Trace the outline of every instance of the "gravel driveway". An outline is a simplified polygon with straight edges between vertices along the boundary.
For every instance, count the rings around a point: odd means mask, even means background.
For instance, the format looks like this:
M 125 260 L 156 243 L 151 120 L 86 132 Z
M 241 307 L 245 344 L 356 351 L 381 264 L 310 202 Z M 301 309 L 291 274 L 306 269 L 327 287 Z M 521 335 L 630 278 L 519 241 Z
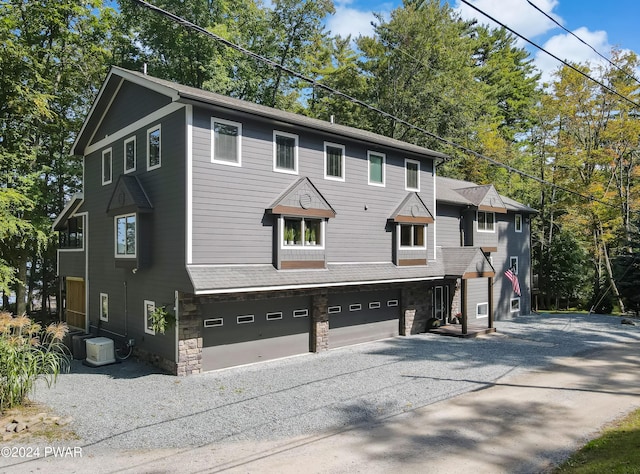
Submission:
M 334 350 L 181 378 L 162 374 L 146 365 L 130 360 L 111 366 L 91 369 L 75 361 L 69 374 L 62 375 L 52 390 L 40 385 L 33 399 L 54 408 L 58 414 L 73 417 L 72 428 L 82 439 L 74 444 L 95 450 L 193 447 L 228 441 L 276 439 L 322 432 L 382 419 L 489 385 L 499 379 L 548 365 L 553 358 L 584 353 L 604 345 L 640 341 L 640 326 L 621 325 L 619 318 L 595 315 L 542 315 L 523 316 L 513 321 L 496 323 L 498 333 L 475 339 L 461 339 L 425 334 L 395 338 Z

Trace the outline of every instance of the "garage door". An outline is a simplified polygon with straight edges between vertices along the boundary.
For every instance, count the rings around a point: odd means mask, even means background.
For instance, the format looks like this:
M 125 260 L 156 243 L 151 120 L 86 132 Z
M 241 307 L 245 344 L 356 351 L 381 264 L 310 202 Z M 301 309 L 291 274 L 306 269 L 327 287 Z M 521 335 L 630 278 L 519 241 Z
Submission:
M 333 348 L 395 336 L 399 335 L 399 317 L 400 313 L 399 300 L 399 291 L 393 289 L 392 291 L 360 292 L 330 295 L 328 308 L 329 318 L 329 347 Z
M 226 303 L 210 303 L 202 305 L 202 312 L 205 316 L 203 323 L 203 344 L 202 365 L 204 371 L 261 361 L 309 352 L 310 306 L 310 298 L 301 297 Z

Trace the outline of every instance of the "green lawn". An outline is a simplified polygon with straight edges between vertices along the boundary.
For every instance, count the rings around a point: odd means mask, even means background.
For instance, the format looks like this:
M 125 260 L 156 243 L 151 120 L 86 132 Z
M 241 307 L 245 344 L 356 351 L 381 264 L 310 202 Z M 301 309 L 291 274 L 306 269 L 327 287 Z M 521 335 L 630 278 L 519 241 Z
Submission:
M 565 474 L 570 473 L 583 474 L 600 474 L 604 473 L 619 474 L 640 474 L 640 410 L 637 410 L 614 426 L 605 430 L 602 436 L 588 443 L 555 471 L 554 474 Z

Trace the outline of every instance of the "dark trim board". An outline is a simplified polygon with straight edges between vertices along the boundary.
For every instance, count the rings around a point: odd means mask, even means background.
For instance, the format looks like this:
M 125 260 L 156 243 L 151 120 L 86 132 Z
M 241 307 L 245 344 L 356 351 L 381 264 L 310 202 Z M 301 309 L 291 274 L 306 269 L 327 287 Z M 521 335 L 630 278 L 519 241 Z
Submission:
M 281 261 L 281 269 L 284 270 L 307 269 L 325 269 L 325 262 L 322 260 L 318 261 L 306 260 L 299 261 Z
M 427 265 L 427 259 L 401 259 L 397 262 L 399 266 L 412 266 Z

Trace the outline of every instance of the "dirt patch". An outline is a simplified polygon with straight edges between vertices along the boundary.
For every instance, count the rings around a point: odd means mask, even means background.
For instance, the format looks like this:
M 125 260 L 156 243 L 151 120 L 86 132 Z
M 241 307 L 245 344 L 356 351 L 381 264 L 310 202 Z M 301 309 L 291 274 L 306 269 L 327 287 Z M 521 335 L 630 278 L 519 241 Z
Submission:
M 65 418 L 55 415 L 48 407 L 34 403 L 29 402 L 23 406 L 14 408 L 0 413 L 0 443 L 23 443 L 27 441 L 53 441 L 76 440 L 80 438 L 68 427 L 72 420 L 69 416 Z

